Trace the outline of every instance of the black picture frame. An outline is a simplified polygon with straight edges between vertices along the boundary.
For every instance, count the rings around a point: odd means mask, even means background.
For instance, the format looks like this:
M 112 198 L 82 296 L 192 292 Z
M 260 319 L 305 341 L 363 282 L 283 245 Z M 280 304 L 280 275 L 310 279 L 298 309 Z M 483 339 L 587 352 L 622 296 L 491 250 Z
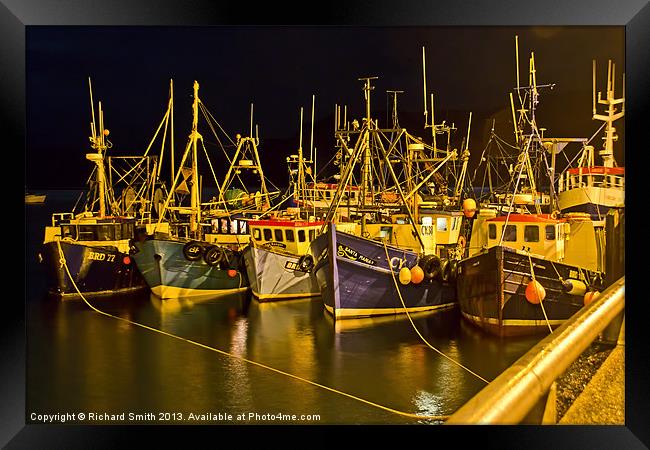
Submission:
M 626 66 L 627 82 L 626 137 L 627 157 L 639 164 L 627 163 L 627 203 L 636 207 L 629 211 L 632 233 L 627 242 L 634 242 L 635 229 L 643 224 L 644 217 L 641 212 L 643 186 L 637 184 L 643 177 L 642 153 L 646 152 L 648 138 L 644 139 L 648 121 L 644 115 L 650 95 L 650 7 L 646 0 L 548 2 L 479 0 L 450 2 L 343 2 L 298 8 L 294 3 L 282 5 L 271 2 L 251 8 L 234 1 L 213 3 L 207 0 L 178 1 L 164 0 L 153 1 L 43 0 L 3 0 L 0 4 L 0 120 L 3 130 L 3 156 L 11 158 L 12 167 L 24 166 L 25 119 L 25 27 L 37 25 L 238 25 L 242 24 L 363 25 L 433 26 L 439 25 L 621 25 L 626 29 Z M 626 426 L 516 427 L 409 427 L 340 427 L 350 435 L 359 434 L 366 436 L 408 431 L 410 443 L 421 437 L 434 446 L 430 433 L 435 433 L 436 442 L 442 432 L 451 440 L 439 441 L 466 445 L 471 432 L 471 445 L 479 445 L 483 448 L 607 448 L 643 448 L 650 445 L 648 367 L 650 352 L 645 328 L 644 298 L 635 275 L 644 268 L 640 247 L 631 245 L 627 252 L 631 278 L 626 285 L 630 300 L 626 306 Z M 21 286 L 17 286 L 12 275 L 4 275 L 6 295 L 2 333 L 2 386 L 0 406 L 1 443 L 8 448 L 111 448 L 135 443 L 135 436 L 150 443 L 179 436 L 179 427 L 136 426 L 25 425 L 25 313 Z M 212 427 L 182 427 L 181 432 L 192 435 L 192 443 L 202 438 L 223 439 L 223 426 L 215 434 Z M 286 427 L 248 427 L 228 432 L 231 436 L 243 430 L 242 441 L 250 430 L 272 432 L 279 438 L 287 433 Z M 18 241 L 17 233 L 24 232 L 24 227 L 13 226 L 5 238 Z M 22 208 L 23 202 L 17 190 L 11 190 L 17 208 Z M 329 433 L 329 427 L 299 427 L 318 433 Z

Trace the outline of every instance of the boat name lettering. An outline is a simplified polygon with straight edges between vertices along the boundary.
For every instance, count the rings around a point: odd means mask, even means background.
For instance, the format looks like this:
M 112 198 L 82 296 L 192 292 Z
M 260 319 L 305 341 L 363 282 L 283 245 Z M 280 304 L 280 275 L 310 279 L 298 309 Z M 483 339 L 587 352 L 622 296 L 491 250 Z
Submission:
M 270 247 L 273 247 L 286 248 L 286 244 L 278 242 L 276 242 L 270 241 L 272 242 L 267 242 L 263 245 Z
M 421 227 L 421 231 L 422 235 L 426 236 L 430 236 L 433 235 L 433 225 L 422 225 Z
M 305 270 L 301 269 L 298 263 L 294 261 L 287 261 L 286 260 L 284 268 L 293 271 L 298 271 L 307 273 L 310 270 Z
M 347 246 L 342 244 L 337 244 L 337 255 L 354 261 L 359 261 L 371 265 L 376 265 L 375 261 L 365 256 L 360 254 L 355 250 Z
M 92 252 L 92 251 L 88 253 L 88 259 L 92 260 L 101 261 L 114 262 L 115 258 L 115 254 L 108 254 L 97 252 Z

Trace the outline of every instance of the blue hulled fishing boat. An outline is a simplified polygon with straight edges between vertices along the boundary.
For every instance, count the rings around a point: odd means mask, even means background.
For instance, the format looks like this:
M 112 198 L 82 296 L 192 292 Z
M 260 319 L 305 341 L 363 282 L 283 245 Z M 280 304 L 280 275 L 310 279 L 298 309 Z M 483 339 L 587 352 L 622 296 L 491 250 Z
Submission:
M 162 208 L 163 215 L 169 213 L 170 233 L 164 234 L 155 231 L 144 239 L 134 243 L 132 256 L 153 293 L 164 299 L 184 297 L 213 297 L 247 290 L 249 285 L 241 249 L 248 241 L 248 221 L 253 215 L 249 208 L 269 208 L 270 202 L 257 152 L 257 138 L 237 136 L 237 149 L 224 182 L 219 188 L 218 198 L 206 203 L 201 203 L 200 181 L 198 171 L 198 142 L 204 149 L 203 138 L 197 131 L 199 106 L 206 117 L 211 117 L 198 97 L 199 84 L 194 81 L 193 124 L 186 149 L 168 196 Z M 228 189 L 233 179 L 238 178 L 243 169 L 250 169 L 262 179 L 262 192 L 250 194 L 242 190 Z M 170 206 L 175 195 L 190 196 L 190 206 Z M 181 198 L 177 204 L 183 203 Z
M 104 296 L 145 291 L 147 285 L 135 266 L 129 254 L 130 245 L 141 229 L 147 227 L 145 217 L 150 219 L 151 203 L 142 200 L 152 197 L 156 184 L 156 177 L 151 177 L 148 168 L 156 165 L 156 158 L 149 156 L 106 157 L 106 151 L 113 146 L 108 139 L 109 130 L 104 128 L 103 113 L 100 101 L 98 107 L 99 121 L 95 121 L 95 109 L 92 97 L 92 87 L 89 85 L 92 116 L 90 141 L 93 152 L 86 154 L 86 158 L 94 163 L 94 168 L 88 180 L 89 187 L 82 212 L 75 212 L 77 205 L 69 212 L 52 214 L 52 223 L 45 227 L 44 240 L 39 256 L 46 268 L 50 293 L 65 298 L 72 298 L 82 294 L 86 296 Z M 129 158 L 129 169 L 140 168 L 136 176 L 118 172 L 120 158 Z M 114 174 L 118 175 L 120 182 L 110 183 Z M 135 208 L 134 204 L 141 204 L 142 208 Z M 126 185 L 130 188 L 120 190 Z M 141 195 L 134 194 L 136 189 Z
M 459 209 L 469 152 L 466 146 L 459 159 L 456 151 L 438 149 L 411 135 L 397 123 L 396 92 L 394 98 L 393 127 L 381 130 L 370 114 L 370 78 L 363 78 L 367 112 L 360 125 L 337 127 L 336 134 L 341 151 L 341 161 L 348 159 L 340 174 L 340 181 L 320 235 L 311 243 L 310 254 L 314 261 L 314 270 L 326 310 L 338 319 L 423 311 L 456 306 L 455 279 L 457 262 L 465 252 L 467 229 L 464 213 Z M 462 166 L 454 192 L 451 196 L 434 176 L 445 164 L 457 160 Z M 336 207 L 345 201 L 349 204 L 347 220 L 354 218 L 358 220 L 351 233 L 338 228 L 342 217 Z M 360 178 L 359 192 L 353 204 L 345 194 L 347 185 L 353 177 L 357 164 Z M 356 139 L 353 147 L 346 145 L 354 135 Z M 474 214 L 468 202 L 466 215 Z M 402 179 L 395 172 L 401 168 Z M 430 127 L 439 127 L 431 122 Z
M 336 230 L 335 224 L 330 224 L 325 232 L 312 243 L 312 253 L 315 257 L 314 272 L 318 281 L 326 310 L 337 319 L 403 313 L 406 308 L 410 312 L 424 311 L 454 306 L 456 302 L 454 284 L 442 279 L 440 260 L 436 257 L 420 258 L 418 253 L 373 241 Z M 412 269 L 423 266 L 429 270 L 427 276 L 417 284 L 411 283 L 396 285 L 395 280 L 400 277 L 400 268 Z M 390 258 L 386 259 L 386 250 Z
M 155 295 L 164 299 L 171 298 L 211 297 L 245 291 L 248 285 L 240 254 L 204 242 L 185 239 L 164 239 L 156 238 L 134 243 L 137 249 L 132 255 L 140 272 Z

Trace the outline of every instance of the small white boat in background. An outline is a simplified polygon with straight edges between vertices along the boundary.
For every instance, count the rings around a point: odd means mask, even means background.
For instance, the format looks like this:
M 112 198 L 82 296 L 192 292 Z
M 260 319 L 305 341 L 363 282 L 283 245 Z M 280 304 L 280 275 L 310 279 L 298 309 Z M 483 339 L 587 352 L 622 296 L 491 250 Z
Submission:
M 28 204 L 42 204 L 45 202 L 46 198 L 46 194 L 41 195 L 33 194 L 25 194 L 25 203 Z

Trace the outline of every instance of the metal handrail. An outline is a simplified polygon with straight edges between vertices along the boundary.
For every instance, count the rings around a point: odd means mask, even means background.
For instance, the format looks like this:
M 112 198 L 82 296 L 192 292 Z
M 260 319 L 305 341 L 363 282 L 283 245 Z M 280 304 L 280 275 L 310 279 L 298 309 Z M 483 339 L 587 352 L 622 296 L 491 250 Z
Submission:
M 625 292 L 625 277 L 622 277 L 608 288 L 593 302 L 579 311 L 552 333 L 536 345 L 453 414 L 445 424 L 519 424 L 535 405 L 545 396 L 551 385 L 577 358 L 624 308 Z

